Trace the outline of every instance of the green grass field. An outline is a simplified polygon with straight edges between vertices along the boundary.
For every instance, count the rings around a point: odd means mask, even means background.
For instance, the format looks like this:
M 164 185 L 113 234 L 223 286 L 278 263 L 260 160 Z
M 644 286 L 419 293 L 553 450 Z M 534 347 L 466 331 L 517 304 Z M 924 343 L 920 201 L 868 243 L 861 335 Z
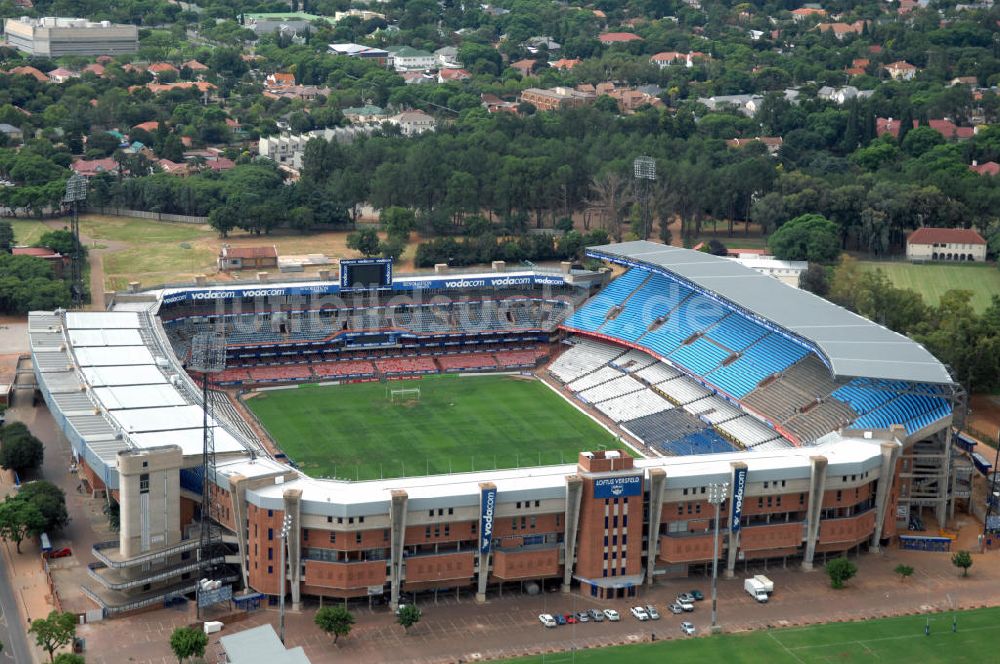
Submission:
M 803 628 L 776 629 L 749 633 L 670 641 L 576 652 L 574 657 L 568 653 L 512 660 L 518 664 L 535 664 L 560 662 L 582 664 L 613 662 L 617 664 L 659 664 L 663 662 L 806 664 L 869 662 L 916 664 L 951 664 L 993 662 L 1000 660 L 994 638 L 1000 636 L 1000 609 L 993 608 L 958 613 L 958 632 L 952 633 L 952 613 L 931 615 L 931 636 L 924 635 L 926 616 L 913 616 L 848 623 L 836 623 Z M 663 627 L 677 630 L 674 638 L 680 638 L 679 627 L 664 623 Z M 578 630 L 599 626 L 583 625 Z
M 578 452 L 612 444 L 613 438 L 607 431 L 539 381 L 509 376 L 477 376 L 441 375 L 416 380 L 366 383 L 331 386 L 302 386 L 295 389 L 264 391 L 245 401 L 287 456 L 305 472 L 314 476 L 367 479 L 544 465 L 575 461 Z M 422 393 L 418 402 L 391 403 L 386 390 L 419 387 Z
M 949 290 L 965 289 L 974 292 L 972 303 L 976 311 L 982 311 L 989 306 L 992 295 L 1000 295 L 1000 272 L 995 265 L 982 263 L 961 265 L 949 264 L 913 264 L 906 262 L 887 262 L 865 261 L 860 264 L 867 269 L 881 269 L 896 287 L 911 289 L 921 294 L 928 305 L 936 305 L 942 294 Z

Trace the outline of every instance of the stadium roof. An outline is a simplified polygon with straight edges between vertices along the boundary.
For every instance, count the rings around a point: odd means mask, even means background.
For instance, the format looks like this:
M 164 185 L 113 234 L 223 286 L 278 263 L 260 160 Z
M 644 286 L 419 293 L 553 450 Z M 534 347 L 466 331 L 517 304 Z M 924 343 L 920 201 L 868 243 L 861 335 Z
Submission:
M 616 262 L 660 268 L 699 289 L 715 293 L 724 301 L 755 314 L 796 335 L 813 347 L 836 376 L 857 377 L 945 384 L 953 382 L 945 366 L 920 344 L 804 290 L 794 288 L 733 261 L 705 253 L 643 241 L 634 241 L 588 248 L 588 255 Z

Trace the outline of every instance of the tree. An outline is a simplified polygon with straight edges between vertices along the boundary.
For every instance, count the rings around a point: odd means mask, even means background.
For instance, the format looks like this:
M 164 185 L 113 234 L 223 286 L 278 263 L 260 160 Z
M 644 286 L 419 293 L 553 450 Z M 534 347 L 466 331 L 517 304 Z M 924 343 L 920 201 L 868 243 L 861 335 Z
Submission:
M 180 663 L 187 659 L 195 657 L 203 657 L 208 643 L 208 636 L 201 630 L 190 627 L 178 627 L 172 633 L 170 639 L 170 647 Z
M 350 233 L 347 238 L 347 247 L 360 252 L 363 256 L 368 257 L 377 256 L 380 252 L 380 241 L 376 230 L 369 227 Z
M 404 630 L 407 630 L 421 619 L 421 612 L 415 605 L 409 604 L 400 607 L 397 616 L 398 623 L 403 626 Z
M 408 241 L 410 233 L 414 228 L 416 224 L 416 220 L 414 212 L 409 209 L 396 206 L 383 209 L 380 213 L 380 223 L 390 238 L 401 238 L 404 242 Z
M 855 576 L 858 567 L 851 561 L 845 557 L 840 557 L 828 562 L 825 569 L 831 581 L 831 587 L 835 589 L 843 589 L 845 582 Z
M 800 277 L 800 287 L 804 290 L 811 292 L 824 298 L 828 294 L 830 287 L 827 268 L 819 264 L 813 263 L 809 267 Z
M 52 664 L 85 664 L 85 660 L 82 655 L 71 653 L 61 653 L 55 657 Z
M 0 537 L 9 541 L 14 541 L 17 553 L 20 553 L 20 544 L 27 536 L 40 534 L 44 529 L 44 517 L 40 510 L 35 505 L 20 499 L 16 496 L 9 496 L 0 506 Z
M 777 258 L 784 260 L 807 260 L 811 262 L 829 263 L 834 261 L 840 255 L 840 245 L 837 225 L 819 214 L 804 214 L 789 221 L 780 227 L 769 239 L 768 244 Z
M 973 564 L 973 560 L 969 551 L 962 550 L 955 553 L 952 557 L 952 563 L 954 566 L 963 570 L 962 576 L 965 577 L 968 575 L 968 570 Z
M 11 469 L 20 474 L 39 467 L 42 463 L 44 456 L 44 447 L 42 442 L 25 429 L 21 431 L 7 433 L 7 427 L 0 439 L 0 467 Z
M 314 618 L 315 624 L 322 630 L 328 634 L 333 634 L 334 638 L 334 645 L 338 642 L 339 637 L 349 635 L 355 620 L 354 616 L 343 606 L 338 605 L 336 606 L 325 606 L 318 610 Z
M 903 564 L 898 564 L 894 569 L 895 573 L 900 576 L 901 581 L 903 581 L 907 578 L 913 575 L 914 571 L 913 567 Z
M 16 498 L 33 504 L 41 513 L 45 519 L 44 530 L 47 532 L 63 528 L 70 522 L 66 506 L 65 494 L 59 487 L 50 482 L 42 480 L 23 484 Z
M 82 255 L 86 255 L 86 247 L 84 247 L 74 239 L 72 232 L 68 230 L 54 230 L 42 234 L 36 244 L 38 246 L 49 248 L 65 256 L 72 256 L 75 250 L 79 249 Z
M 54 651 L 71 643 L 76 633 L 76 617 L 73 613 L 53 611 L 45 618 L 40 618 L 33 620 L 28 631 L 35 635 L 36 644 L 49 654 L 50 662 L 54 662 Z
M 0 221 L 0 251 L 10 253 L 15 242 L 15 237 L 11 223 L 7 221 Z

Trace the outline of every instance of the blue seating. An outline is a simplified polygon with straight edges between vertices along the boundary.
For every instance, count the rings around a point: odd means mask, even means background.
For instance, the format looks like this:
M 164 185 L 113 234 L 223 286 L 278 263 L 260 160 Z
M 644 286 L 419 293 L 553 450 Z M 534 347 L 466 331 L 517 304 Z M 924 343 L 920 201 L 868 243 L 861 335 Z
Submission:
M 741 351 L 768 334 L 768 330 L 762 326 L 736 313 L 732 313 L 721 320 L 714 326 L 707 331 L 707 336 L 734 351 Z
M 946 399 L 919 394 L 894 394 L 890 392 L 884 392 L 882 397 L 889 396 L 886 400 L 854 421 L 853 426 L 857 428 L 887 428 L 896 424 L 904 425 L 908 435 L 948 415 L 951 409 Z M 854 388 L 870 394 L 880 392 L 874 389 Z M 863 403 L 869 404 L 874 403 L 870 400 Z
M 622 303 L 649 275 L 647 271 L 634 269 L 623 274 L 614 280 L 595 296 L 586 302 L 581 308 L 577 310 L 565 321 L 565 325 L 579 330 L 595 332 L 606 322 L 607 315 L 611 308 Z
M 714 344 L 702 337 L 690 344 L 682 346 L 671 354 L 669 358 L 674 363 L 682 366 L 699 375 L 704 376 L 714 369 L 723 361 L 730 356 L 729 352 Z
M 646 333 L 649 327 L 658 317 L 666 314 L 691 293 L 690 289 L 657 274 L 652 274 L 649 280 L 631 295 L 620 314 L 614 319 L 608 322 L 600 329 L 601 333 L 631 342 L 635 342 Z
M 656 446 L 660 451 L 669 456 L 684 456 L 732 452 L 738 450 L 734 445 L 720 436 L 710 428 L 703 431 L 692 433 L 678 440 L 658 444 Z

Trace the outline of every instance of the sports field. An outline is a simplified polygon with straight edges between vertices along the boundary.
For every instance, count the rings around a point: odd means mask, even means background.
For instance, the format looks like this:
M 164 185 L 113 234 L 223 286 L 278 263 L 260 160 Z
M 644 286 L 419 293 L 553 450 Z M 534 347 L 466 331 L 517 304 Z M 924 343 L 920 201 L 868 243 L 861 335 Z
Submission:
M 364 480 L 393 477 L 543 465 L 575 461 L 578 451 L 613 445 L 608 432 L 538 380 L 509 376 L 476 376 L 444 375 L 412 380 L 326 386 L 306 385 L 295 389 L 266 391 L 247 399 L 246 404 L 255 413 L 284 452 L 303 471 L 314 476 Z M 407 388 L 420 388 L 420 399 L 392 403 L 389 391 Z
M 932 263 L 916 264 L 905 262 L 887 262 L 865 261 L 860 264 L 867 269 L 881 269 L 896 287 L 914 290 L 922 295 L 926 305 L 936 305 L 942 294 L 949 290 L 965 289 L 973 292 L 972 304 L 974 309 L 980 312 L 989 307 L 992 295 L 1000 295 L 1000 272 L 995 265 L 982 263 L 961 265 Z
M 952 613 L 930 615 L 930 636 L 925 635 L 926 616 L 911 616 L 850 623 L 836 623 L 803 628 L 778 629 L 742 634 L 700 638 L 682 638 L 677 625 L 663 624 L 664 628 L 677 629 L 674 641 L 591 650 L 512 660 L 518 664 L 565 663 L 584 664 L 614 662 L 618 664 L 659 664 L 663 662 L 734 662 L 772 664 L 807 664 L 865 662 L 920 664 L 936 663 L 949 664 L 996 662 L 1000 658 L 995 640 L 1000 634 L 1000 609 L 993 608 L 957 613 L 957 632 L 952 632 Z

